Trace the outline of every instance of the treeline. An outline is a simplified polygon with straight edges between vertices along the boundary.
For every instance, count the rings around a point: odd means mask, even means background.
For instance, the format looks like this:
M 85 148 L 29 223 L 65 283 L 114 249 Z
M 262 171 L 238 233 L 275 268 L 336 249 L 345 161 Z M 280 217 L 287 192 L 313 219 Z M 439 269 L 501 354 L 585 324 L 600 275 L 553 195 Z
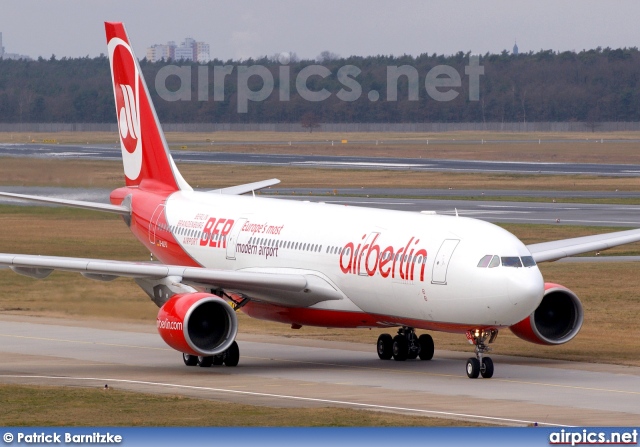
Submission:
M 613 49 L 598 49 L 576 53 L 545 51 L 515 55 L 506 52 L 481 56 L 480 63 L 485 73 L 481 76 L 478 100 L 469 99 L 469 77 L 464 73 L 470 56 L 461 52 L 455 55 L 385 56 L 334 58 L 321 63 L 331 73 L 324 78 L 317 75 L 309 77 L 306 84 L 311 92 L 325 90 L 331 95 L 326 99 L 314 102 L 303 98 L 296 89 L 296 79 L 301 70 L 319 63 L 311 60 L 294 61 L 283 66 L 274 58 L 238 61 L 213 61 L 208 64 L 207 77 L 199 64 L 175 62 L 191 80 L 191 92 L 182 92 L 182 100 L 169 101 L 166 94 L 158 94 L 156 87 L 158 72 L 169 63 L 140 62 L 161 122 L 300 122 L 303 117 L 320 122 L 482 122 L 577 121 L 589 123 L 604 121 L 640 121 L 640 53 L 637 48 Z M 115 117 L 109 63 L 107 57 L 67 59 L 53 57 L 47 60 L 28 61 L 0 60 L 0 122 L 115 122 Z M 247 113 L 238 113 L 239 98 L 246 90 L 238 75 L 238 66 L 264 65 L 274 78 L 273 90 L 266 99 L 258 102 L 248 101 Z M 460 86 L 452 89 L 459 93 L 452 101 L 436 101 L 425 86 L 425 78 L 431 69 L 441 65 L 451 66 L 461 77 Z M 417 97 L 409 99 L 409 77 L 398 77 L 397 101 L 387 100 L 387 67 L 413 66 L 419 75 Z M 224 100 L 214 94 L 214 66 L 232 66 L 233 70 L 224 78 Z M 170 92 L 177 90 L 182 83 L 177 75 L 166 76 L 166 70 L 160 77 Z M 349 65 L 357 66 L 361 73 L 346 80 L 338 77 L 339 69 Z M 353 102 L 340 99 L 339 92 L 352 93 L 355 80 L 363 92 Z M 256 92 L 264 85 L 260 76 L 251 76 L 246 84 Z M 284 70 L 289 73 L 289 100 L 281 92 L 285 86 L 279 76 Z M 377 91 L 380 99 L 373 102 L 369 91 Z

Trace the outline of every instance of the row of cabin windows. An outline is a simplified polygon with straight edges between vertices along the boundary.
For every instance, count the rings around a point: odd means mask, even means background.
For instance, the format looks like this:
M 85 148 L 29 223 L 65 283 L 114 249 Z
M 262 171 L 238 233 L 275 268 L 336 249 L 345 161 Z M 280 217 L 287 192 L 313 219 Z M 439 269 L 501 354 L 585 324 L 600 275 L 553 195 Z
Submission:
M 224 237 L 220 234 L 211 235 L 208 233 L 197 230 L 163 224 L 160 224 L 156 227 L 161 231 L 166 231 L 179 236 L 196 237 L 206 240 L 208 240 L 210 236 L 214 241 L 220 240 Z
M 264 238 L 253 237 L 247 242 L 251 244 L 263 245 L 269 247 L 276 247 L 296 250 L 318 252 L 322 251 L 322 245 L 316 244 L 288 241 Z M 204 233 L 197 230 L 190 230 L 185 228 L 179 227 L 176 233 L 178 235 L 184 235 L 190 237 L 199 237 L 205 240 L 209 238 L 209 233 Z M 351 249 L 349 248 L 344 249 L 336 246 L 327 246 L 326 253 L 332 254 L 342 254 L 343 250 L 346 256 L 349 256 Z M 426 263 L 427 258 L 424 256 L 410 256 L 405 254 L 402 261 L 413 263 Z M 380 255 L 380 260 L 391 260 L 394 256 L 396 262 L 400 261 L 401 253 L 386 252 Z M 162 224 L 158 225 L 159 230 L 170 231 L 172 234 L 175 227 Z M 221 238 L 221 234 L 216 234 L 211 237 L 216 241 Z
M 496 255 L 484 255 L 481 259 L 476 267 L 485 268 L 493 268 L 497 267 L 501 265 L 505 267 L 532 267 L 536 265 L 535 261 L 532 256 L 527 256 L 519 257 L 515 256 L 505 257 L 500 257 Z
M 316 252 L 320 252 L 322 248 L 322 245 L 318 244 L 305 243 L 264 238 L 253 237 L 249 239 L 248 243 L 251 244 L 261 245 L 269 247 L 275 247 L 287 249 Z
M 390 260 L 395 258 L 395 262 L 400 261 L 402 257 L 402 262 L 417 263 L 426 263 L 427 257 L 422 255 L 416 256 L 412 256 L 405 254 L 404 257 L 401 253 L 385 252 L 384 253 L 380 253 L 379 258 L 381 260 Z M 344 251 L 345 256 L 350 256 L 351 248 L 342 249 L 344 248 L 333 247 L 331 246 L 327 248 L 327 253 L 332 254 L 340 254 Z M 359 254 L 362 255 L 363 251 Z M 356 254 L 357 257 L 357 251 Z

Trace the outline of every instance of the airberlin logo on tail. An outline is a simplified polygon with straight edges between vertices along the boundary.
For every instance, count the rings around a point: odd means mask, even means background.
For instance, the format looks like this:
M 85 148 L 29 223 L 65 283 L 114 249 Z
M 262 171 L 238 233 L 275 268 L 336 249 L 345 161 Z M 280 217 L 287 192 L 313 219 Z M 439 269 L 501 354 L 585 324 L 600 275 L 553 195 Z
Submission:
M 112 38 L 108 44 L 116 107 L 125 175 L 131 180 L 137 179 L 140 175 L 142 164 L 142 147 L 140 125 L 140 76 L 131 47 L 123 40 L 119 38 Z
M 406 245 L 396 248 L 389 246 L 383 249 L 377 243 L 379 234 L 375 235 L 370 243 L 364 243 L 367 235 L 365 234 L 357 245 L 352 242 L 347 243 L 341 250 L 339 260 L 341 271 L 346 274 L 353 274 L 367 276 L 374 276 L 377 272 L 384 278 L 389 277 L 407 281 L 414 281 L 417 269 L 419 273 L 419 281 L 423 282 L 427 258 L 427 250 L 418 247 L 419 240 L 412 236 Z

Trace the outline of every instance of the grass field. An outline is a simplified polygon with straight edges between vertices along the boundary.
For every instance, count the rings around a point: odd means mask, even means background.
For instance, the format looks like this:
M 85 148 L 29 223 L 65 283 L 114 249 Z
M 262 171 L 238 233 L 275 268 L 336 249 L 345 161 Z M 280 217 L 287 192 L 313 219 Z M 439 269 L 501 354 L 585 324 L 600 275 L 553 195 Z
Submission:
M 481 188 L 487 190 L 503 189 L 585 191 L 640 191 L 640 178 L 628 177 L 607 177 L 585 176 L 490 174 L 429 172 L 409 172 L 377 170 L 373 171 L 338 169 L 325 169 L 259 166 L 180 164 L 179 168 L 184 177 L 195 188 L 213 188 L 230 186 L 273 178 L 281 179 L 281 187 L 300 188 L 298 194 L 306 194 L 304 188 L 333 188 L 340 194 L 340 188 L 395 188 L 474 189 Z M 0 185 L 114 188 L 124 186 L 122 163 L 115 161 L 30 159 L 2 157 L 0 161 Z
M 579 295 L 585 308 L 585 321 L 582 331 L 574 341 L 559 347 L 542 347 L 519 340 L 508 331 L 502 331 L 495 347 L 495 353 L 633 365 L 640 366 L 640 330 L 636 321 L 640 311 L 640 283 L 637 263 L 597 263 L 581 264 L 543 263 L 540 267 L 547 281 L 562 283 Z M 133 237 L 119 218 L 90 211 L 37 207 L 1 206 L 0 211 L 0 252 L 56 255 L 128 260 L 147 260 L 149 255 Z M 132 280 L 118 279 L 109 283 L 90 281 L 77 274 L 57 272 L 40 281 L 17 275 L 7 270 L 0 270 L 0 312 L 13 314 L 112 320 L 117 321 L 145 321 L 153 325 L 158 310 Z M 285 335 L 289 337 L 317 338 L 368 343 L 373 347 L 380 330 L 353 329 L 347 330 L 304 327 L 293 331 L 286 325 L 255 320 L 239 314 L 240 332 Z M 616 228 L 508 224 L 503 226 L 528 243 L 620 230 Z M 470 351 L 464 336 L 435 333 L 434 337 L 438 348 Z M 640 254 L 640 243 L 610 249 L 609 254 Z
M 365 427 L 399 426 L 479 426 L 479 424 L 436 418 L 410 416 L 378 412 L 337 408 L 274 408 L 190 398 L 181 396 L 163 396 L 115 390 L 91 389 L 10 385 L 0 385 L 0 400 L 2 407 L 0 414 L 0 426 L 154 426 L 207 426 L 222 427 L 226 426 L 295 427 L 305 426 L 340 427 L 360 426 Z M 25 414 L 25 408 L 30 410 Z
M 635 140 L 640 139 L 640 132 L 582 133 L 502 133 L 480 132 L 418 133 L 290 133 L 268 132 L 217 132 L 213 133 L 167 133 L 166 137 L 172 149 L 178 151 L 184 146 L 191 150 L 261 153 L 282 153 L 365 156 L 380 157 L 473 159 L 481 160 L 604 163 L 640 163 L 639 144 Z M 0 133 L 0 142 L 17 143 L 35 142 L 49 144 L 108 144 L 118 146 L 118 133 L 98 132 L 21 133 L 6 133 Z M 491 140 L 496 142 L 481 144 L 484 140 Z M 526 140 L 535 142 L 519 142 Z

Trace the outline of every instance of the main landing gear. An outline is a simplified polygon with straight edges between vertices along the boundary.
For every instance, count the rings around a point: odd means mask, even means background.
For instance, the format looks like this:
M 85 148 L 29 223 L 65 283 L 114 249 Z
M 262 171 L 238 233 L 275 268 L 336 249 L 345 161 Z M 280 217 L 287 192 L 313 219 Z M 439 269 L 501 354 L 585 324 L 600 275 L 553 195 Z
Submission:
M 239 348 L 235 340 L 228 349 L 222 353 L 215 356 L 196 356 L 184 353 L 182 354 L 185 365 L 190 366 L 196 366 L 205 367 L 218 366 L 223 364 L 230 367 L 234 367 L 238 365 L 240 355 Z
M 381 334 L 378 339 L 377 344 L 377 350 L 379 358 L 384 360 L 388 360 L 392 358 L 397 361 L 404 361 L 408 359 L 415 359 L 418 357 L 422 360 L 432 360 L 434 352 L 434 345 L 432 337 L 427 334 L 423 334 L 419 337 L 417 337 L 413 328 L 405 327 L 399 329 L 397 335 L 392 338 L 390 334 Z
M 490 329 L 488 330 L 480 330 L 468 331 L 466 335 L 469 342 L 475 345 L 475 350 L 476 358 L 472 357 L 467 360 L 466 367 L 467 376 L 473 379 L 478 378 L 480 374 L 484 378 L 491 378 L 494 373 L 494 365 L 492 360 L 490 357 L 486 357 L 483 355 L 492 349 L 487 345 L 494 342 L 498 334 L 498 330 L 494 329 Z

